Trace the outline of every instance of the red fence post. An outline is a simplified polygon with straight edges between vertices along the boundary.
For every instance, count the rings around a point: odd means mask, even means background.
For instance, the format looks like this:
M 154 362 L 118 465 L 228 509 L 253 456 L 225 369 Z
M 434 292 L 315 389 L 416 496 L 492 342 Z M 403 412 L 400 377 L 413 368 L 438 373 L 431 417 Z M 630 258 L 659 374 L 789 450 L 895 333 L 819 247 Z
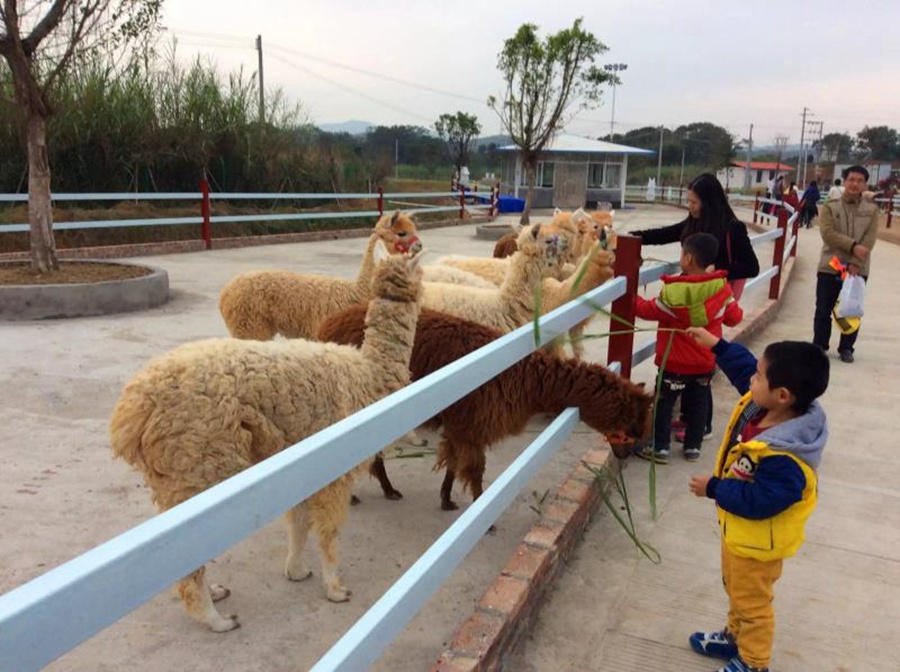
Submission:
M 209 191 L 209 184 L 205 176 L 201 180 L 200 184 L 201 192 L 201 215 L 202 219 L 201 228 L 201 236 L 205 243 L 205 247 L 208 251 L 212 248 L 211 231 L 211 215 Z
M 892 189 L 888 189 L 887 194 L 887 207 L 886 228 L 890 228 L 892 219 L 893 208 L 894 192 Z
M 797 216 L 794 220 L 791 231 L 791 235 L 795 240 L 794 244 L 791 250 L 790 257 L 796 257 L 797 251 L 799 244 L 800 216 Z
M 464 219 L 465 213 L 465 190 L 463 186 L 459 186 L 459 204 L 460 208 L 459 217 L 460 220 Z
M 756 224 L 758 220 L 759 202 L 759 193 L 757 192 L 755 196 L 754 204 L 753 217 L 753 223 Z
M 641 262 L 641 241 L 639 237 L 622 234 L 617 239 L 614 273 L 616 277 L 624 276 L 626 280 L 626 293 L 613 302 L 611 308 L 611 313 L 630 324 L 634 324 L 635 316 L 635 297 L 638 290 L 639 274 Z M 612 319 L 610 319 L 610 331 L 626 331 L 626 333 L 611 335 L 608 342 L 608 356 L 607 360 L 610 364 L 617 361 L 621 364 L 620 375 L 628 379 L 631 373 L 634 337 L 634 333 L 628 329 L 627 325 Z
M 379 213 L 379 217 L 382 217 L 384 213 L 384 194 L 383 187 L 379 186 L 377 192 L 378 190 L 377 206 Z
M 493 220 L 496 216 L 499 190 L 499 186 L 492 186 L 491 190 L 490 211 L 490 219 Z
M 773 266 L 778 266 L 779 272 L 770 281 L 769 299 L 776 300 L 779 298 L 784 251 L 786 242 L 788 215 L 787 209 L 783 206 L 779 206 L 778 213 L 778 227 L 782 235 L 775 240 L 773 259 Z

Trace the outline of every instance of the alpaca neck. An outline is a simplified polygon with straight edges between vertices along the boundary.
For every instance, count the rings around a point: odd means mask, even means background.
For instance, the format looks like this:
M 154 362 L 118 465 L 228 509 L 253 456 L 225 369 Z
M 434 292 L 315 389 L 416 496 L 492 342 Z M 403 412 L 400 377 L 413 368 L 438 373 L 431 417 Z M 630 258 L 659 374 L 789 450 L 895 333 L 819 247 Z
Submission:
M 364 338 L 361 351 L 365 359 L 380 369 L 379 383 L 385 386 L 388 392 L 398 389 L 409 382 L 409 366 L 419 312 L 419 303 L 415 301 L 405 302 L 382 298 L 375 298 L 370 301 L 366 316 Z
M 506 302 L 526 319 L 534 313 L 535 291 L 542 279 L 547 264 L 542 254 L 527 255 L 519 251 L 511 257 L 505 279 L 500 288 L 500 292 Z
M 375 246 L 380 237 L 373 233 L 369 238 L 367 246 L 359 270 L 356 282 L 357 286 L 367 295 L 371 290 L 371 283 L 373 278 L 375 267 L 374 252 Z
M 566 297 L 572 297 L 579 296 L 596 287 L 611 275 L 608 265 L 599 264 L 599 255 L 606 255 L 601 249 L 593 258 L 589 253 L 581 261 L 573 274 L 561 284 Z

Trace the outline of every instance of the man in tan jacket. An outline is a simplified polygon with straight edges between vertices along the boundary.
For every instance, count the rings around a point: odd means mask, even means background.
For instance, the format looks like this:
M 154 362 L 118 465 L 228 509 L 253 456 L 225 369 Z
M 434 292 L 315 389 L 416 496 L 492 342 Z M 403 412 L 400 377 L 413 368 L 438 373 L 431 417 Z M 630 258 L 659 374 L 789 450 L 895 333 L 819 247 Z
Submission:
M 870 254 L 876 241 L 881 216 L 874 201 L 862 197 L 869 178 L 869 173 L 863 166 L 849 166 L 842 172 L 844 191 L 840 198 L 831 198 L 819 207 L 819 225 L 823 244 L 818 270 L 814 324 L 814 343 L 827 351 L 831 335 L 832 311 L 838 298 L 842 285 L 841 274 L 830 266 L 831 259 L 836 256 L 852 275 L 860 275 L 867 281 L 869 272 Z M 854 362 L 854 345 L 858 335 L 858 329 L 855 333 L 841 335 L 838 350 L 841 361 L 848 363 Z

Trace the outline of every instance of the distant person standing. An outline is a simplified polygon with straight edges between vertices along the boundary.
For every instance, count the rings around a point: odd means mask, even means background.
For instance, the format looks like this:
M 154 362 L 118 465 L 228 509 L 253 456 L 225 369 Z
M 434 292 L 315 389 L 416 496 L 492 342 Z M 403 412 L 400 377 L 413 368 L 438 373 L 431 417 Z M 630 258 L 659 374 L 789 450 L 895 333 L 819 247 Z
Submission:
M 811 226 L 813 220 L 818 216 L 818 203 L 821 197 L 817 183 L 813 180 L 809 184 L 803 194 L 801 201 L 802 222 L 808 230 Z
M 827 195 L 827 200 L 835 199 L 839 199 L 843 194 L 843 188 L 841 185 L 841 178 L 836 178 Z
M 844 185 L 843 194 L 837 198 L 829 198 L 819 209 L 819 226 L 823 243 L 817 277 L 815 318 L 813 342 L 825 351 L 829 349 L 832 326 L 832 312 L 841 291 L 842 281 L 839 272 L 830 266 L 831 259 L 835 257 L 846 266 L 850 275 L 861 275 L 866 282 L 869 274 L 870 254 L 877 239 L 881 216 L 875 201 L 862 197 L 869 178 L 868 170 L 862 166 L 854 165 L 845 169 L 842 174 Z M 858 330 L 854 333 L 841 335 L 838 350 L 841 362 L 850 363 L 854 362 L 854 346 L 859 334 Z

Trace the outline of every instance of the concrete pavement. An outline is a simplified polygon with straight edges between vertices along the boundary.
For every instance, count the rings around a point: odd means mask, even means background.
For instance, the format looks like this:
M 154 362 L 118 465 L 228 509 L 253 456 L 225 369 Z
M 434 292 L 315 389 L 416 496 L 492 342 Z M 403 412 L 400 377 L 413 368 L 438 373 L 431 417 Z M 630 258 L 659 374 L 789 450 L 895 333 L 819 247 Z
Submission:
M 866 309 L 854 365 L 841 363 L 834 352 L 837 335 L 832 338 L 830 387 L 822 399 L 829 418 L 830 437 L 819 474 L 819 504 L 807 527 L 807 542 L 796 557 L 786 561 L 784 573 L 775 590 L 777 629 L 772 669 L 779 672 L 895 672 L 900 669 L 900 649 L 896 646 L 900 609 L 900 487 L 893 475 L 897 468 L 896 415 L 900 397 L 895 287 L 900 286 L 900 247 L 881 241 L 874 249 Z M 630 460 L 625 475 L 640 535 L 663 555 L 658 567 L 640 556 L 609 514 L 596 520 L 540 615 L 536 629 L 508 666 L 517 672 L 559 672 L 563 671 L 634 672 L 652 669 L 695 672 L 712 671 L 719 665 L 690 651 L 686 637 L 696 629 L 716 629 L 723 625 L 727 604 L 719 573 L 719 536 L 712 502 L 694 497 L 686 488 L 690 474 L 711 471 L 717 445 L 737 394 L 720 376 L 715 387 L 716 410 L 714 439 L 707 440 L 700 464 L 690 464 L 678 459 L 656 470 L 660 518 L 654 523 L 649 516 L 647 463 Z M 817 229 L 802 230 L 796 266 L 779 315 L 765 331 L 748 344 L 758 355 L 770 341 L 811 339 L 815 295 L 815 276 L 820 243 Z

